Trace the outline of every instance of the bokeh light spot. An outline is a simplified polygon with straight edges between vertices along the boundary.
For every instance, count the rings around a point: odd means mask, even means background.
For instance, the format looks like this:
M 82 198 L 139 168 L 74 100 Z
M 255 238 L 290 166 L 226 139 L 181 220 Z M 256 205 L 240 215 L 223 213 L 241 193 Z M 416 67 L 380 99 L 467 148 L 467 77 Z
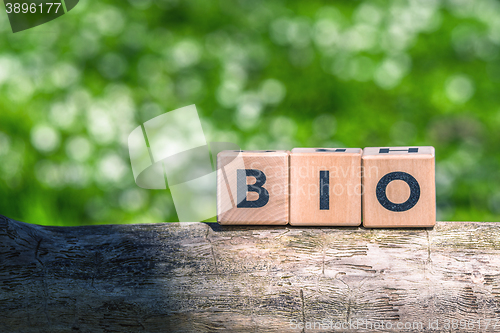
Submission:
M 39 151 L 43 153 L 49 153 L 53 151 L 59 147 L 60 141 L 60 136 L 59 132 L 52 127 L 47 125 L 36 125 L 31 131 L 31 142 L 34 147 Z
M 457 104 L 462 104 L 466 102 L 471 99 L 474 94 L 475 90 L 474 84 L 468 76 L 462 74 L 458 74 L 452 76 L 448 78 L 445 84 L 445 90 L 446 94 L 450 101 Z

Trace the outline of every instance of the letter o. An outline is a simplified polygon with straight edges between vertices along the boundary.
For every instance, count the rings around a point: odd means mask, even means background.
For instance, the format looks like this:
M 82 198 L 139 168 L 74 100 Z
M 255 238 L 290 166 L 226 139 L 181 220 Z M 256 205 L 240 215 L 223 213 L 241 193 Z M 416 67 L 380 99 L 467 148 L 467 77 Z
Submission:
M 397 212 L 401 212 L 406 211 L 414 207 L 418 201 L 420 197 L 420 187 L 418 181 L 414 177 L 409 174 L 405 172 L 392 172 L 383 176 L 379 181 L 376 188 L 376 196 L 380 204 L 385 208 L 391 211 Z M 388 184 L 394 180 L 403 180 L 409 185 L 410 189 L 410 195 L 408 199 L 403 203 L 398 204 L 392 202 L 387 198 L 386 191 Z

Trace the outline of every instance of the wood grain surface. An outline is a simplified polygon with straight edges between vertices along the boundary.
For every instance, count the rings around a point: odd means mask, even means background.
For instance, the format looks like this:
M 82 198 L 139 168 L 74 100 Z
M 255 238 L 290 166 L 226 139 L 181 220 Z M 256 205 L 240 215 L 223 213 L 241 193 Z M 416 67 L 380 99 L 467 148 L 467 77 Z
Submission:
M 494 332 L 499 330 L 500 296 L 500 229 L 497 223 L 439 222 L 431 229 L 367 229 L 356 227 L 230 226 L 199 223 L 179 223 L 69 227 L 44 227 L 22 223 L 0 216 L 0 332 L 392 332 Z M 391 323 L 393 328 L 307 328 L 308 323 L 329 321 L 333 324 L 360 321 L 375 323 Z M 423 327 L 399 329 L 395 326 L 422 321 Z M 445 329 L 446 320 L 458 320 L 456 329 Z M 439 323 L 439 330 L 430 330 L 428 321 Z M 459 320 L 469 320 L 469 327 L 460 328 Z M 469 328 L 472 319 L 476 327 Z M 303 330 L 298 323 L 307 325 Z

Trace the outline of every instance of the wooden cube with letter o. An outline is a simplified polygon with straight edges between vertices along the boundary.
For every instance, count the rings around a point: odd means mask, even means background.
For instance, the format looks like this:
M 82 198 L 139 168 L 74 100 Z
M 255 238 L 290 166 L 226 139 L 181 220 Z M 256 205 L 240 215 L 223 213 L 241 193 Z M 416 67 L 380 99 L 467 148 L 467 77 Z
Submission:
M 387 227 L 433 227 L 436 221 L 435 170 L 435 151 L 433 147 L 379 147 L 375 148 L 365 148 L 362 156 L 363 178 L 363 184 L 364 190 L 362 198 L 363 206 L 363 225 L 370 228 Z

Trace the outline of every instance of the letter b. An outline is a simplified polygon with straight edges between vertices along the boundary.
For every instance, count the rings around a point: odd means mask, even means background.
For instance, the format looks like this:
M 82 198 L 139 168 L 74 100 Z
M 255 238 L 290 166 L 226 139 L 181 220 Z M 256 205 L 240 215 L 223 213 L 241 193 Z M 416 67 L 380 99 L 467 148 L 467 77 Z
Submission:
M 262 187 L 266 181 L 266 176 L 262 171 L 254 169 L 237 169 L 237 208 L 259 208 L 265 206 L 269 201 L 269 193 L 266 189 Z M 247 200 L 247 192 L 256 192 L 259 196 L 257 200 L 251 201 Z M 247 184 L 247 177 L 253 177 L 257 180 L 254 184 Z

